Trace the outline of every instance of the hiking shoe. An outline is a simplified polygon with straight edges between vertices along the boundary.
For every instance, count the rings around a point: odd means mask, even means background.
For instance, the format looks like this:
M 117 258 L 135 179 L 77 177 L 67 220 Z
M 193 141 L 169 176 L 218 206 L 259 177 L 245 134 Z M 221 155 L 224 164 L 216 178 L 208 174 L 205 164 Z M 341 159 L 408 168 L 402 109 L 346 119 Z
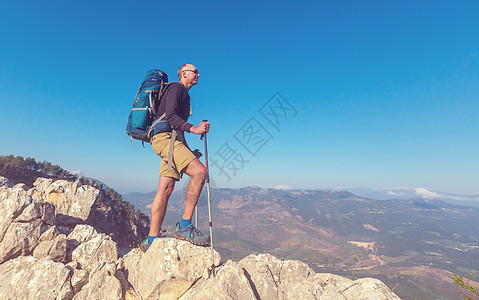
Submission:
M 176 226 L 176 229 L 174 233 L 174 237 L 178 239 L 189 241 L 191 243 L 195 245 L 201 246 L 205 246 L 209 245 L 210 241 L 210 239 L 208 235 L 204 235 L 196 228 L 191 224 L 187 227 L 183 229 L 180 229 L 179 222 L 178 222 Z
M 147 239 L 142 242 L 144 243 L 141 243 L 140 248 L 141 251 L 143 251 L 143 253 L 147 251 L 145 250 L 149 250 L 147 249 L 150 248 L 151 244 L 148 242 L 148 238 L 145 238 Z
M 148 240 L 148 237 L 142 244 L 141 242 L 140 249 L 141 251 L 145 253 L 151 245 Z
M 148 237 L 142 244 L 141 242 L 140 249 L 144 252 L 146 252 L 151 245 L 148 240 Z M 155 238 L 159 238 L 166 237 L 167 233 L 166 229 L 161 229 L 157 237 Z

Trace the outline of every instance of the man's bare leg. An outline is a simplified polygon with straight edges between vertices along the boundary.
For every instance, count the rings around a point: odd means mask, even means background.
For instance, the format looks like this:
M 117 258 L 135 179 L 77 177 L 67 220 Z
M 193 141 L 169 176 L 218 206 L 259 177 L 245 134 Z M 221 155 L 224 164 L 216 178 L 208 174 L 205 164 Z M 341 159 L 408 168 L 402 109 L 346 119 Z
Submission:
M 185 207 L 183 219 L 187 220 L 191 219 L 203 187 L 205 182 L 207 172 L 205 167 L 198 159 L 194 159 L 184 170 L 187 175 L 190 176 L 190 181 L 187 187 L 187 191 Z
M 190 176 L 190 181 L 187 188 L 186 202 L 183 217 L 174 233 L 175 238 L 188 241 L 195 245 L 206 246 L 210 243 L 210 239 L 208 235 L 204 235 L 198 230 L 193 230 L 193 227 L 190 227 L 191 223 L 191 219 L 205 181 L 207 173 L 206 169 L 198 159 L 194 159 L 184 170 L 185 173 Z
M 176 179 L 170 177 L 160 176 L 159 186 L 151 207 L 151 224 L 150 228 L 149 235 L 153 237 L 158 235 L 162 225 L 165 215 L 169 198 L 174 188 Z

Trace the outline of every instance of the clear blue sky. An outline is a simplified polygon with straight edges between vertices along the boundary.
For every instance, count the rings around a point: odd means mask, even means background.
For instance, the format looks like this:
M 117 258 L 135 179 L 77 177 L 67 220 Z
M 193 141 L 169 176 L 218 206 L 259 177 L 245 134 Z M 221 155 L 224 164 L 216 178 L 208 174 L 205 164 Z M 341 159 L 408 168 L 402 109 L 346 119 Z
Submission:
M 154 190 L 157 185 L 160 160 L 148 145 L 144 149 L 138 141 L 130 142 L 125 132 L 126 121 L 137 89 L 146 71 L 152 68 L 161 68 L 174 80 L 177 67 L 183 63 L 195 63 L 201 75 L 198 85 L 191 89 L 193 112 L 190 121 L 195 125 L 203 119 L 211 120 L 212 126 L 208 138 L 210 157 L 219 161 L 223 157 L 231 157 L 224 165 L 239 168 L 230 178 L 211 166 L 211 176 L 219 187 L 240 187 L 250 185 L 269 187 L 284 185 L 300 188 L 343 187 L 421 187 L 444 192 L 479 193 L 479 1 L 293 1 L 233 1 L 0 1 L 0 124 L 1 132 L 0 153 L 28 156 L 58 164 L 69 170 L 80 170 L 87 176 L 98 178 L 121 192 Z M 260 109 L 275 108 L 269 100 L 278 91 L 293 108 L 280 118 L 276 128 L 261 114 Z M 192 148 L 204 148 L 198 136 L 190 134 L 186 137 Z M 236 151 L 234 158 L 224 151 L 227 145 Z M 254 157 L 239 141 L 247 144 Z M 240 169 L 239 159 L 247 161 Z

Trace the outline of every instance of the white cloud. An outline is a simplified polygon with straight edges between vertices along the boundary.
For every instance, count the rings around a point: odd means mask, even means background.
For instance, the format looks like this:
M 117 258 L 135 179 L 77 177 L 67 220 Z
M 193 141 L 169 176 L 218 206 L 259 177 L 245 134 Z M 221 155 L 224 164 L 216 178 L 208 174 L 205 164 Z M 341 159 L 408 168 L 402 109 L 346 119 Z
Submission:
M 283 190 L 287 190 L 291 189 L 291 187 L 286 185 L 278 185 L 274 187 L 274 189 Z
M 416 188 L 415 191 L 417 195 L 423 197 L 423 198 L 432 199 L 439 199 L 444 197 L 435 192 L 430 191 L 424 188 Z
M 387 191 L 387 194 L 393 196 L 400 196 L 403 194 L 401 193 L 396 193 L 392 191 Z
M 387 188 L 383 188 L 379 190 L 402 190 L 411 191 L 414 189 L 403 187 L 391 187 Z
M 80 177 L 84 176 L 84 173 L 82 171 L 78 170 L 72 170 L 74 171 L 69 171 L 71 174 L 76 175 L 79 177 Z

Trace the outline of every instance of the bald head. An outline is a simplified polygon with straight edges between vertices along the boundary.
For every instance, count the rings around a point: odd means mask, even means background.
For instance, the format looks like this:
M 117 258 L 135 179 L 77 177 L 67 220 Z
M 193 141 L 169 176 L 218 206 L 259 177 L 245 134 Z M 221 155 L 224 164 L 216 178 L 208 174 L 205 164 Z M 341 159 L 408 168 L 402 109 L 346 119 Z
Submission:
M 181 75 L 183 71 L 190 69 L 195 69 L 195 67 L 191 64 L 185 64 L 181 65 L 178 69 L 178 70 L 177 74 L 179 79 L 181 79 Z
M 187 88 L 188 92 L 190 88 L 198 83 L 198 79 L 200 75 L 197 68 L 194 65 L 190 64 L 184 64 L 179 67 L 178 71 L 178 75 L 179 81 Z

